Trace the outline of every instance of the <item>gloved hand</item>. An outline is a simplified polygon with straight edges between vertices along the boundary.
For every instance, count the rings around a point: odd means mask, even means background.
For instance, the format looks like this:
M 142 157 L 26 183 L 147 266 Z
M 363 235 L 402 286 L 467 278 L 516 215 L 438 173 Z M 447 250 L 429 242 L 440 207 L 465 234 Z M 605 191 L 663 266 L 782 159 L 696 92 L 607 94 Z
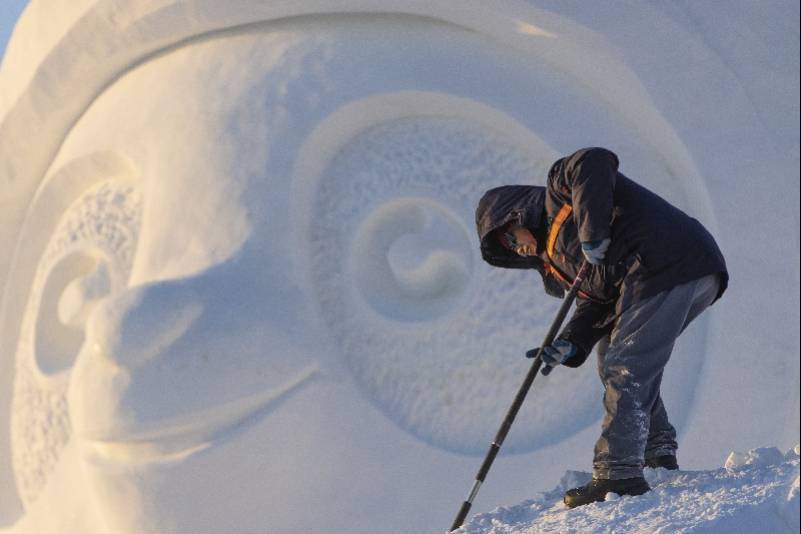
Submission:
M 611 242 L 610 237 L 605 239 L 596 241 L 589 241 L 581 242 L 581 249 L 587 261 L 594 265 L 599 265 L 603 262 L 607 250 Z
M 557 339 L 551 345 L 544 348 L 541 358 L 544 365 L 541 370 L 542 374 L 547 376 L 553 368 L 564 363 L 568 359 L 576 355 L 577 349 L 575 345 L 569 341 L 564 339 Z M 533 349 L 533 354 L 529 356 L 532 351 L 527 352 L 527 357 L 535 357 L 537 349 Z

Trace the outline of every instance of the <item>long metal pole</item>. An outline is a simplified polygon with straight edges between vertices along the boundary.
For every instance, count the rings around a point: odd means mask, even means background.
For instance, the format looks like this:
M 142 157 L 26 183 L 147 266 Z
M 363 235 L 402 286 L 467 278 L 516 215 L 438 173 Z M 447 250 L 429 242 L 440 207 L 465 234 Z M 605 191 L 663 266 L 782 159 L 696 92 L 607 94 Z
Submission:
M 451 532 L 461 527 L 472 505 L 473 501 L 508 433 L 542 364 L 541 356 L 543 349 L 551 344 L 555 338 L 574 300 L 580 286 L 589 271 L 589 264 L 584 262 L 581 267 L 565 298 L 558 311 L 557 315 L 540 347 L 532 365 L 492 443 L 479 470 L 472 488 L 467 499 L 463 503 L 450 529 Z

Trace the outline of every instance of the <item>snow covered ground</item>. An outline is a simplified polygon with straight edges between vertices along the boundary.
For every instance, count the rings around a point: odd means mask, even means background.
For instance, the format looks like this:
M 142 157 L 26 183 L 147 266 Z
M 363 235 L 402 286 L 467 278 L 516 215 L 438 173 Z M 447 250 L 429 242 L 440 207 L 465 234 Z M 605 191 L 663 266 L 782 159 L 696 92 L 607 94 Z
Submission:
M 565 490 L 586 483 L 590 478 L 590 473 L 569 471 L 556 488 L 515 506 L 499 508 L 491 512 L 477 515 L 457 532 L 490 534 L 576 533 L 582 532 L 605 533 L 692 533 L 710 532 L 735 534 L 799 532 L 799 446 L 783 454 L 776 448 L 755 449 L 744 453 L 732 453 L 722 468 L 712 471 L 668 471 L 664 469 L 646 469 L 646 478 L 653 491 L 638 497 L 622 497 L 612 494 L 605 501 L 570 510 L 563 505 L 561 499 Z
M 649 472 L 655 492 L 567 511 L 558 505 L 562 489 L 585 478 L 601 418 L 601 390 L 593 363 L 538 379 L 475 503 L 467 531 L 730 531 L 742 527 L 798 530 L 798 452 L 778 455 L 799 443 L 799 6 L 797 2 L 618 2 L 598 3 L 539 0 L 263 0 L 31 0 L 11 40 L 0 75 L 0 532 L 18 534 L 373 532 L 440 532 L 449 526 L 529 364 L 521 355 L 540 342 L 560 303 L 545 296 L 532 274 L 492 269 L 481 261 L 472 215 L 483 190 L 506 183 L 542 184 L 551 161 L 582 146 L 603 145 L 619 154 L 623 172 L 701 220 L 714 234 L 728 262 L 732 282 L 726 295 L 680 337 L 666 372 L 662 394 L 679 434 L 681 473 Z

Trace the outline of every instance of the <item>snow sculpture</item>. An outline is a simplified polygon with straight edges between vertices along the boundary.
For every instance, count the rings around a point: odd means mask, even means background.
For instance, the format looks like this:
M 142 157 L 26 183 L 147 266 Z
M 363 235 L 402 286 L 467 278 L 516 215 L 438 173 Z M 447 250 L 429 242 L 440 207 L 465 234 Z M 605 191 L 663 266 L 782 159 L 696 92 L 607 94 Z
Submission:
M 51 3 L 34 0 L 23 17 L 4 65 L 0 157 L 3 183 L 0 243 L 9 256 L 0 259 L 0 280 L 4 283 L 0 337 L 0 524 L 21 532 L 256 532 L 365 530 L 379 521 L 419 530 L 447 524 L 468 478 L 511 399 L 525 368 L 519 356 L 542 336 L 556 308 L 523 273 L 493 271 L 479 261 L 472 223 L 474 204 L 484 190 L 502 182 L 538 183 L 557 154 L 600 141 L 616 149 L 637 178 L 715 227 L 715 216 L 704 180 L 680 134 L 655 104 L 640 75 L 602 35 L 568 13 L 556 14 L 519 1 L 439 3 L 409 1 L 209 2 L 86 0 L 53 17 Z M 548 464 L 551 474 L 565 470 L 565 451 L 584 451 L 599 418 L 597 378 L 591 372 L 553 374 L 521 414 L 506 447 L 520 454 L 497 465 L 506 487 L 486 490 L 486 499 L 502 498 L 532 482 L 521 466 Z M 706 322 L 682 338 L 665 395 L 679 427 L 689 418 L 702 370 Z M 682 32 L 664 13 L 640 7 L 638 18 Z

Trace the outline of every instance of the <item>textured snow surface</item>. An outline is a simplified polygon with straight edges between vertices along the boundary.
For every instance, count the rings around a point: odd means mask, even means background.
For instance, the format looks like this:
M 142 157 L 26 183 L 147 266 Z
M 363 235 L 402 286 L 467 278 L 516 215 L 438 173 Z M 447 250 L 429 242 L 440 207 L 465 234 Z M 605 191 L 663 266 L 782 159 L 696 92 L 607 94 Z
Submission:
M 491 512 L 475 515 L 459 532 L 463 534 L 527 534 L 556 532 L 565 533 L 695 533 L 704 532 L 749 534 L 759 532 L 772 533 L 799 532 L 799 450 L 797 446 L 783 454 L 776 448 L 753 449 L 745 453 L 731 453 L 723 468 L 711 471 L 669 471 L 662 469 L 645 469 L 645 476 L 653 491 L 637 497 L 610 494 L 605 501 L 568 510 L 561 501 L 565 490 L 587 483 L 590 473 L 567 471 L 556 488 L 515 506 L 497 508 Z

